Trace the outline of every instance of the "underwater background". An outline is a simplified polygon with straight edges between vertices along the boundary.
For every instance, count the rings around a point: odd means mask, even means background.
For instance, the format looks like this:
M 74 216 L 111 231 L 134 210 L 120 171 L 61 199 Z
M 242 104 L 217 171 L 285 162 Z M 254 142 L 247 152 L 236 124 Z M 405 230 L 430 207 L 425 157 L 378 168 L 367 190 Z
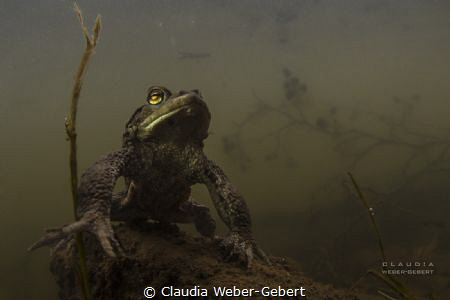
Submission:
M 90 64 L 79 104 L 78 139 L 80 172 L 101 156 L 120 147 L 123 128 L 131 113 L 145 101 L 146 89 L 151 85 L 163 85 L 172 90 L 200 89 L 212 114 L 211 132 L 204 151 L 221 166 L 243 194 L 251 209 L 256 239 L 269 254 L 294 257 L 310 277 L 339 286 L 349 287 L 358 282 L 358 287 L 373 292 L 379 284 L 375 279 L 361 278 L 368 269 L 382 270 L 377 242 L 366 209 L 355 195 L 346 173 L 351 171 L 369 202 L 377 219 L 388 261 L 432 263 L 433 275 L 399 276 L 402 281 L 422 297 L 442 298 L 450 293 L 450 200 L 450 1 L 398 0 L 210 1 L 150 1 L 78 1 L 89 27 L 97 14 L 102 14 L 103 27 L 96 52 Z M 68 162 L 68 143 L 65 139 L 64 118 L 67 114 L 73 78 L 84 47 L 84 41 L 70 1 L 21 1 L 1 0 L 0 5 L 0 137 L 0 299 L 56 299 L 56 286 L 50 273 L 48 248 L 27 254 L 26 249 L 43 234 L 43 229 L 72 222 Z M 194 187 L 194 196 L 200 202 L 210 206 L 218 221 L 205 187 Z

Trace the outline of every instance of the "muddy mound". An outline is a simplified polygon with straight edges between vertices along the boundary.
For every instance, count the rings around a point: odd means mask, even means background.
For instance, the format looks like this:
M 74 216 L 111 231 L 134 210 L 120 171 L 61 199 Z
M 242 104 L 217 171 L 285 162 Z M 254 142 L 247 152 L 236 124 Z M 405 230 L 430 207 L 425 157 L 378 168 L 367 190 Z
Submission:
M 84 236 L 88 255 L 88 268 L 90 285 L 94 299 L 145 299 L 143 292 L 146 287 L 153 287 L 156 292 L 154 299 L 181 299 L 179 295 L 190 293 L 190 299 L 208 298 L 216 299 L 215 293 L 220 293 L 217 287 L 227 287 L 235 290 L 227 292 L 236 295 L 244 295 L 252 299 L 281 299 L 293 295 L 289 299 L 360 299 L 351 292 L 313 281 L 294 268 L 295 263 L 285 258 L 270 257 L 274 265 L 269 266 L 257 261 L 250 271 L 235 263 L 225 261 L 217 242 L 192 237 L 174 228 L 162 228 L 157 225 L 148 225 L 144 228 L 135 226 L 118 225 L 114 228 L 127 256 L 114 259 L 105 256 L 97 241 L 88 235 Z M 51 262 L 51 270 L 55 277 L 59 287 L 59 295 L 61 299 L 80 299 L 75 269 L 77 258 L 76 251 L 72 248 L 56 253 Z M 161 295 L 161 290 L 166 287 L 163 292 L 167 296 Z M 207 291 L 208 297 L 201 297 Z M 278 293 L 284 297 L 274 297 Z M 239 298 L 227 296 L 223 298 Z

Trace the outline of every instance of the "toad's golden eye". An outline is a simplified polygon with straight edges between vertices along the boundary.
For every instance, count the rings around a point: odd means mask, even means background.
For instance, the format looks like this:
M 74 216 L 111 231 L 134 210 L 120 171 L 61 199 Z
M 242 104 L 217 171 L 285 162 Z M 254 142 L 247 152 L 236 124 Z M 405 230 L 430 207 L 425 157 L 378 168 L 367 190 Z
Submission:
M 154 89 L 156 90 L 151 91 L 151 92 L 148 99 L 148 103 L 154 105 L 156 105 L 162 102 L 164 98 L 164 92 L 160 90 Z
M 161 103 L 163 99 L 163 95 L 162 93 L 160 94 L 155 94 L 151 95 L 149 99 L 148 100 L 149 103 L 153 105 L 155 105 Z
M 157 105 L 169 98 L 171 95 L 170 91 L 163 87 L 159 86 L 154 86 L 149 88 L 147 96 L 147 102 L 151 105 Z

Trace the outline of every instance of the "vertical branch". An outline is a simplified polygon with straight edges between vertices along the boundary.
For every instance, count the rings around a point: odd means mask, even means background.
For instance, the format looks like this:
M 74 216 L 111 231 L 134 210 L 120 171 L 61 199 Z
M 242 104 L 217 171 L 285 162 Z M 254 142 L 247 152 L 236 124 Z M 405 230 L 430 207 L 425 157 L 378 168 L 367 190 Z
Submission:
M 101 20 L 100 16 L 97 16 L 93 30 L 93 35 L 90 36 L 84 23 L 81 11 L 75 2 L 74 8 L 81 26 L 83 34 L 86 40 L 86 46 L 76 73 L 74 85 L 72 90 L 72 94 L 70 110 L 65 125 L 68 138 L 70 142 L 70 164 L 71 186 L 74 214 L 75 220 L 79 219 L 76 213 L 77 199 L 78 176 L 77 161 L 77 144 L 76 121 L 78 104 L 84 77 L 86 72 L 87 66 L 96 46 L 101 26 Z
M 74 219 L 78 220 L 77 209 L 78 189 L 77 143 L 76 121 L 78 104 L 84 77 L 86 72 L 87 66 L 96 46 L 101 27 L 101 20 L 100 16 L 97 16 L 93 29 L 93 35 L 89 34 L 88 30 L 84 24 L 82 13 L 77 4 L 75 2 L 74 9 L 79 20 L 84 37 L 86 41 L 86 46 L 76 73 L 74 85 L 72 91 L 70 110 L 65 123 L 66 132 L 70 145 L 70 166 L 71 188 Z M 83 297 L 86 300 L 92 299 L 90 293 L 87 273 L 85 249 L 81 233 L 76 234 L 77 249 L 80 257 L 79 276 Z

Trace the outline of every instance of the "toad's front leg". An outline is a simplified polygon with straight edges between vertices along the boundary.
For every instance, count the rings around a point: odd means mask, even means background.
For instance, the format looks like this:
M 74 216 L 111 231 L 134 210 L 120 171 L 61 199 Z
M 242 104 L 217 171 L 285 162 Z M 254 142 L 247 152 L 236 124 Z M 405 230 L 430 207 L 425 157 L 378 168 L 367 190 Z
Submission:
M 74 223 L 54 229 L 48 230 L 45 236 L 29 248 L 30 251 L 44 246 L 51 246 L 55 244 L 57 248 L 64 244 L 74 236 L 74 234 L 81 232 L 88 232 L 92 234 L 97 238 L 105 252 L 110 256 L 116 256 L 116 253 L 122 254 L 120 245 L 114 236 L 110 221 L 111 206 L 113 189 L 118 177 L 124 175 L 126 172 L 130 158 L 130 151 L 123 149 L 112 153 L 100 159 L 84 172 L 81 178 L 78 193 L 78 203 L 77 212 L 79 219 Z
M 251 217 L 246 203 L 235 187 L 231 183 L 220 167 L 219 167 L 212 161 L 208 160 L 202 175 L 202 182 L 206 185 L 220 217 L 221 217 L 230 230 L 229 236 L 223 241 L 223 245 L 228 249 L 230 257 L 237 258 L 250 267 L 253 259 L 255 255 L 270 264 L 269 260 L 265 254 L 257 245 L 253 237 L 251 226 Z

